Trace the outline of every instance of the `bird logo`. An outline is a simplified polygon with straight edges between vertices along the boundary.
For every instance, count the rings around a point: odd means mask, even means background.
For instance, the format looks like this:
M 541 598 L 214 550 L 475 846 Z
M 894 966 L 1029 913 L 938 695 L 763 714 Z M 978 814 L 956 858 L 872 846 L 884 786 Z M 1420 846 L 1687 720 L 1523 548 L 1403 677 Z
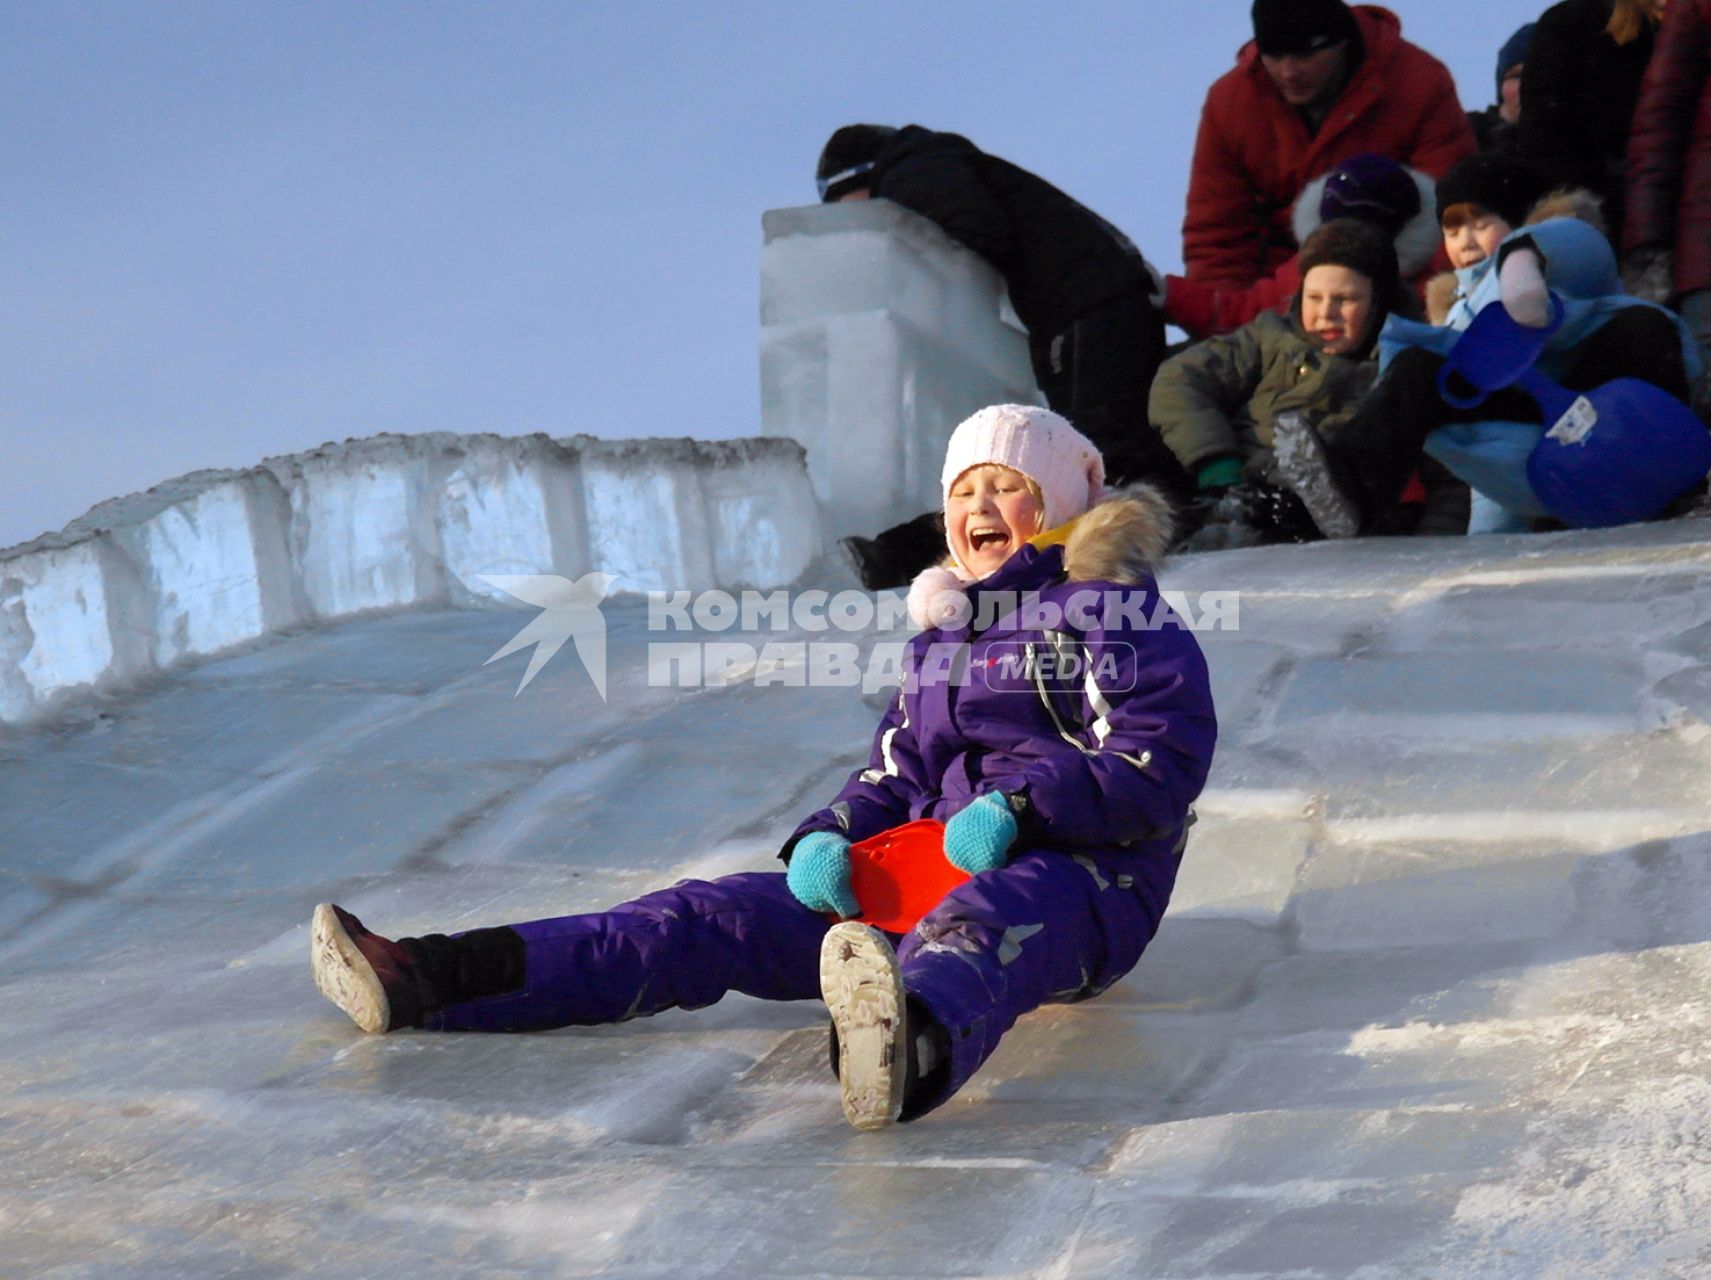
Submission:
M 480 575 L 482 580 L 503 592 L 543 611 L 485 662 L 484 666 L 534 644 L 535 648 L 514 696 L 519 695 L 568 639 L 574 642 L 576 652 L 604 703 L 606 699 L 606 623 L 599 607 L 617 577 L 597 570 L 572 581 L 559 575 Z

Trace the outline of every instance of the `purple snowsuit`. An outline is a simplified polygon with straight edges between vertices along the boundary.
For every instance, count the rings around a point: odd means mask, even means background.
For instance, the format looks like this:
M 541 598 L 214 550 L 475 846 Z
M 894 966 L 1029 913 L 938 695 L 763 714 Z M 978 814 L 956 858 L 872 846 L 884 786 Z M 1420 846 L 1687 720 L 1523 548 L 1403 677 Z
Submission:
M 933 1098 L 911 1101 L 910 1116 L 932 1109 L 966 1082 L 1020 1015 L 1046 1002 L 1080 1000 L 1101 992 L 1129 972 L 1154 934 L 1173 888 L 1194 801 L 1211 765 L 1216 729 L 1206 665 L 1193 635 L 1160 599 L 1145 560 L 1158 552 L 1165 516 L 1146 498 L 1119 497 L 1081 518 L 1066 545 L 1024 549 L 970 591 L 971 627 L 926 630 L 911 641 L 903 688 L 878 728 L 868 767 L 853 774 L 833 803 L 804 820 L 780 856 L 810 831 L 834 831 L 856 841 L 917 817 L 949 818 L 977 797 L 995 790 L 1019 798 L 1021 832 L 1009 862 L 955 889 L 897 945 L 905 987 L 948 1031 L 952 1062 L 943 1086 Z M 523 989 L 447 1007 L 425 1021 L 439 1029 L 519 1030 L 613 1022 L 670 1008 L 707 1006 L 733 990 L 765 999 L 818 999 L 818 950 L 830 920 L 796 902 L 781 872 L 682 882 L 608 911 L 514 925 L 526 948 Z

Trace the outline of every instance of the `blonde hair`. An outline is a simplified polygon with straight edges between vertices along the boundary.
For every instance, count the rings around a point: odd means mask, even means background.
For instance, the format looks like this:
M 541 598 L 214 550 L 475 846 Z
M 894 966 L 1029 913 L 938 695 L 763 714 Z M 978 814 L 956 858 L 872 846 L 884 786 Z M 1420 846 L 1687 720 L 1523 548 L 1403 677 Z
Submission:
M 1618 46 L 1627 45 L 1642 35 L 1648 26 L 1655 26 L 1659 21 L 1667 0 L 1615 0 L 1611 17 L 1606 27 L 1606 31 Z

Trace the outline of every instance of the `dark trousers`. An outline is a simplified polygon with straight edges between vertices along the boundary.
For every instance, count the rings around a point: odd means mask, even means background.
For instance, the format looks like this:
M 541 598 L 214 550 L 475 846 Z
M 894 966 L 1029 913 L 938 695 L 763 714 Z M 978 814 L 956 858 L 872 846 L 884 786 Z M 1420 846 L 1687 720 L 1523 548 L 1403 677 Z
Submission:
M 1396 502 L 1411 473 L 1421 464 L 1426 437 L 1439 426 L 1499 420 L 1543 423 L 1542 411 L 1533 397 L 1513 387 L 1494 392 L 1473 409 L 1451 407 L 1438 393 L 1438 378 L 1445 359 L 1418 347 L 1400 352 L 1354 415 L 1322 433 L 1328 464 L 1338 484 L 1361 511 L 1364 531 L 1370 532 Z M 1689 393 L 1679 333 L 1672 318 L 1656 308 L 1637 306 L 1622 309 L 1574 349 L 1560 385 L 1581 394 L 1622 376 L 1642 379 L 1685 401 Z
M 1711 288 L 1690 291 L 1678 300 L 1678 310 L 1697 342 L 1705 368 L 1694 388 L 1692 406 L 1704 420 L 1711 424 Z
M 1030 336 L 1030 355 L 1035 378 L 1050 407 L 1067 418 L 1102 451 L 1109 483 L 1114 486 L 1142 480 L 1154 483 L 1174 498 L 1185 498 L 1193 492 L 1193 482 L 1147 418 L 1148 397 L 1155 372 L 1166 355 L 1163 316 L 1142 291 L 1133 290 L 1086 311 L 1059 333 Z

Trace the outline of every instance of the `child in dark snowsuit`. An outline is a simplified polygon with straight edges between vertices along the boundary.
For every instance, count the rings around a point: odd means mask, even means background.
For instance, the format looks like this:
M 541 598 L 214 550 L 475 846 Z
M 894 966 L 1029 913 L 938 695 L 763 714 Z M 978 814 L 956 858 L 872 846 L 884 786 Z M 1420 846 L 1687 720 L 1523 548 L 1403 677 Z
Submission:
M 925 629 L 910 642 L 904 686 L 879 726 L 868 765 L 850 778 L 834 801 L 802 822 L 781 853 L 789 869 L 680 883 L 605 912 L 390 942 L 332 904 L 316 909 L 311 958 L 317 986 L 365 1029 L 522 1030 L 616 1022 L 670 1008 L 707 1006 L 732 990 L 767 999 L 824 998 L 831 1011 L 845 1116 L 860 1129 L 916 1117 L 945 1101 L 972 1075 L 1019 1016 L 1045 1002 L 1079 1000 L 1099 993 L 1132 969 L 1157 928 L 1177 874 L 1193 802 L 1207 778 L 1216 732 L 1206 667 L 1195 639 L 1161 602 L 1150 567 L 1170 540 L 1168 507 L 1146 488 L 1103 501 L 1099 452 L 1061 417 L 1039 407 L 993 406 L 963 422 L 951 439 L 944 474 L 949 568 L 927 570 L 911 593 L 911 612 Z M 851 890 L 850 844 L 922 816 L 944 821 L 944 857 L 971 875 L 901 938 L 848 919 L 861 909 Z

